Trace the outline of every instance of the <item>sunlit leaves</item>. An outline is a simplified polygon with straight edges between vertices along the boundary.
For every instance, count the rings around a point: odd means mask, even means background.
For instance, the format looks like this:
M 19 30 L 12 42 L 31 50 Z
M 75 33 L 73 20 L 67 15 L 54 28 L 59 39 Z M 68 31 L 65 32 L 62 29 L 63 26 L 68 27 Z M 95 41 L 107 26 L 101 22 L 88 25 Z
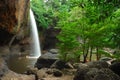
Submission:
M 42 0 L 32 0 L 31 3 L 31 7 L 35 15 L 35 18 L 39 27 L 44 27 L 44 28 L 48 27 L 48 22 L 44 15 L 45 13 L 46 15 L 46 13 L 44 5 L 44 1 Z
M 68 2 L 72 4 L 70 5 L 69 6 L 69 10 L 64 7 L 63 12 L 62 11 L 60 12 L 58 17 L 59 17 L 58 25 L 61 29 L 61 34 L 60 32 L 58 39 L 62 42 L 60 43 L 65 45 L 60 45 L 60 47 L 64 47 L 68 49 L 69 51 L 66 52 L 64 49 L 63 50 L 61 49 L 62 52 L 64 50 L 65 54 L 69 54 L 69 53 L 74 51 L 75 48 L 77 53 L 77 49 L 79 49 L 79 51 L 80 55 L 81 53 L 85 53 L 81 51 L 87 50 L 91 47 L 94 49 L 97 48 L 101 50 L 105 47 L 113 48 L 114 42 L 111 40 L 113 35 L 115 34 L 117 38 L 113 38 L 118 40 L 116 40 L 118 43 L 119 39 L 119 35 L 116 35 L 116 34 L 119 34 L 119 28 L 117 27 L 119 24 L 120 16 L 120 10 L 116 8 L 116 4 L 114 0 L 113 1 L 101 0 L 71 0 Z M 75 45 L 75 44 L 77 43 L 77 45 L 78 46 L 72 46 Z M 71 45 L 67 44 L 69 43 L 73 45 Z M 74 43 L 75 41 L 76 43 Z M 76 42 L 80 42 L 78 43 Z M 88 51 L 84 51 L 86 52 Z M 70 47 L 72 48 L 69 48 Z
M 58 38 L 60 42 L 58 45 L 60 52 L 61 58 L 65 60 L 76 59 L 76 57 L 78 61 L 80 55 L 89 51 L 90 48 L 97 49 L 95 48 L 102 50 L 102 51 L 101 51 L 98 50 L 99 53 L 103 53 L 104 50 L 102 49 L 105 47 L 114 48 L 118 47 L 120 48 L 120 7 L 120 1 L 118 0 L 49 0 L 44 4 L 42 0 L 33 0 L 32 3 L 32 8 L 35 13 L 36 17 L 36 19 L 39 23 L 40 26 L 50 26 L 60 28 L 61 30 L 60 34 L 56 37 Z

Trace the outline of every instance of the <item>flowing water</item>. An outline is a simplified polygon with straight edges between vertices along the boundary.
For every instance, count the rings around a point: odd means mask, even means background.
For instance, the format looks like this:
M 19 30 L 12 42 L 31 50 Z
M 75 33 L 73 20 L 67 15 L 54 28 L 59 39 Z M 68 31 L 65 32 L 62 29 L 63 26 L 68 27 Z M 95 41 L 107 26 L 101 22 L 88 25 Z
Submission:
M 41 55 L 41 52 L 39 40 L 38 34 L 37 27 L 33 13 L 31 9 L 30 10 L 30 22 L 31 28 L 30 26 L 31 30 L 31 35 L 32 39 L 31 46 L 31 51 L 30 55 L 24 56 L 25 57 L 15 56 L 10 56 L 9 60 L 8 61 L 8 67 L 12 70 L 16 72 L 21 73 L 25 72 L 28 66 L 29 66 L 33 67 L 36 61 L 37 61 L 37 57 L 38 59 Z
M 31 28 L 31 32 L 32 34 L 31 35 L 33 40 L 31 41 L 33 41 L 32 50 L 33 48 L 32 52 L 32 56 L 31 57 L 39 58 L 37 57 L 41 56 L 41 53 L 39 40 L 37 28 L 36 22 L 32 11 L 30 8 L 30 18 Z M 33 53 L 34 53 L 34 54 L 33 55 Z

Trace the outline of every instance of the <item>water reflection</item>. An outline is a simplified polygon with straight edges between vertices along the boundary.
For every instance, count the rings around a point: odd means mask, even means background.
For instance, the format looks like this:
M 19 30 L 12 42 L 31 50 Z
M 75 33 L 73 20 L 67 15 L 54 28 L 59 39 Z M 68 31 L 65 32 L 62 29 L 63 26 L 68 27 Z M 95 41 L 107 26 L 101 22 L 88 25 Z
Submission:
M 9 60 L 8 61 L 8 67 L 13 71 L 19 73 L 24 73 L 30 65 L 31 68 L 32 67 L 34 67 L 34 65 L 37 60 L 36 58 L 29 58 L 16 56 L 10 56 Z

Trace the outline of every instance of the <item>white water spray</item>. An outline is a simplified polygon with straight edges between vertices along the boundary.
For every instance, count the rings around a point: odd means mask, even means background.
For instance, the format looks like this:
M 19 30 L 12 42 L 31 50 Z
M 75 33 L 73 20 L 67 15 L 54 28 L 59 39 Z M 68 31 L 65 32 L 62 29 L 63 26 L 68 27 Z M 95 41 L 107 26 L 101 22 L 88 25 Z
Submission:
M 36 22 L 34 16 L 34 15 L 31 9 L 30 10 L 30 21 L 31 31 L 32 35 L 31 33 L 32 37 L 32 42 L 33 40 L 32 47 L 32 52 L 30 57 L 28 58 L 39 58 L 41 56 L 41 52 L 39 40 L 37 28 Z

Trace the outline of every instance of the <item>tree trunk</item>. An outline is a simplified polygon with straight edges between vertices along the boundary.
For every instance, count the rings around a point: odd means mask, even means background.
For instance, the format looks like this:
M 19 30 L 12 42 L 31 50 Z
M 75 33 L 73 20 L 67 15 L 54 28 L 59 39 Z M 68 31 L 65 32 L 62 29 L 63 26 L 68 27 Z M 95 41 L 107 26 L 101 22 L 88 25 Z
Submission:
M 83 56 L 84 60 L 83 61 L 84 63 L 87 62 L 87 58 L 89 51 L 89 43 L 86 47 L 86 40 L 84 40 L 83 51 Z
M 85 39 L 83 42 L 83 62 L 85 63 L 86 62 L 85 51 Z
M 93 47 L 91 47 L 90 50 L 90 59 L 89 59 L 91 62 L 92 58 L 92 53 Z
M 102 55 L 98 52 L 99 50 L 100 49 L 96 48 L 96 54 L 97 60 L 99 60 L 101 56 Z

